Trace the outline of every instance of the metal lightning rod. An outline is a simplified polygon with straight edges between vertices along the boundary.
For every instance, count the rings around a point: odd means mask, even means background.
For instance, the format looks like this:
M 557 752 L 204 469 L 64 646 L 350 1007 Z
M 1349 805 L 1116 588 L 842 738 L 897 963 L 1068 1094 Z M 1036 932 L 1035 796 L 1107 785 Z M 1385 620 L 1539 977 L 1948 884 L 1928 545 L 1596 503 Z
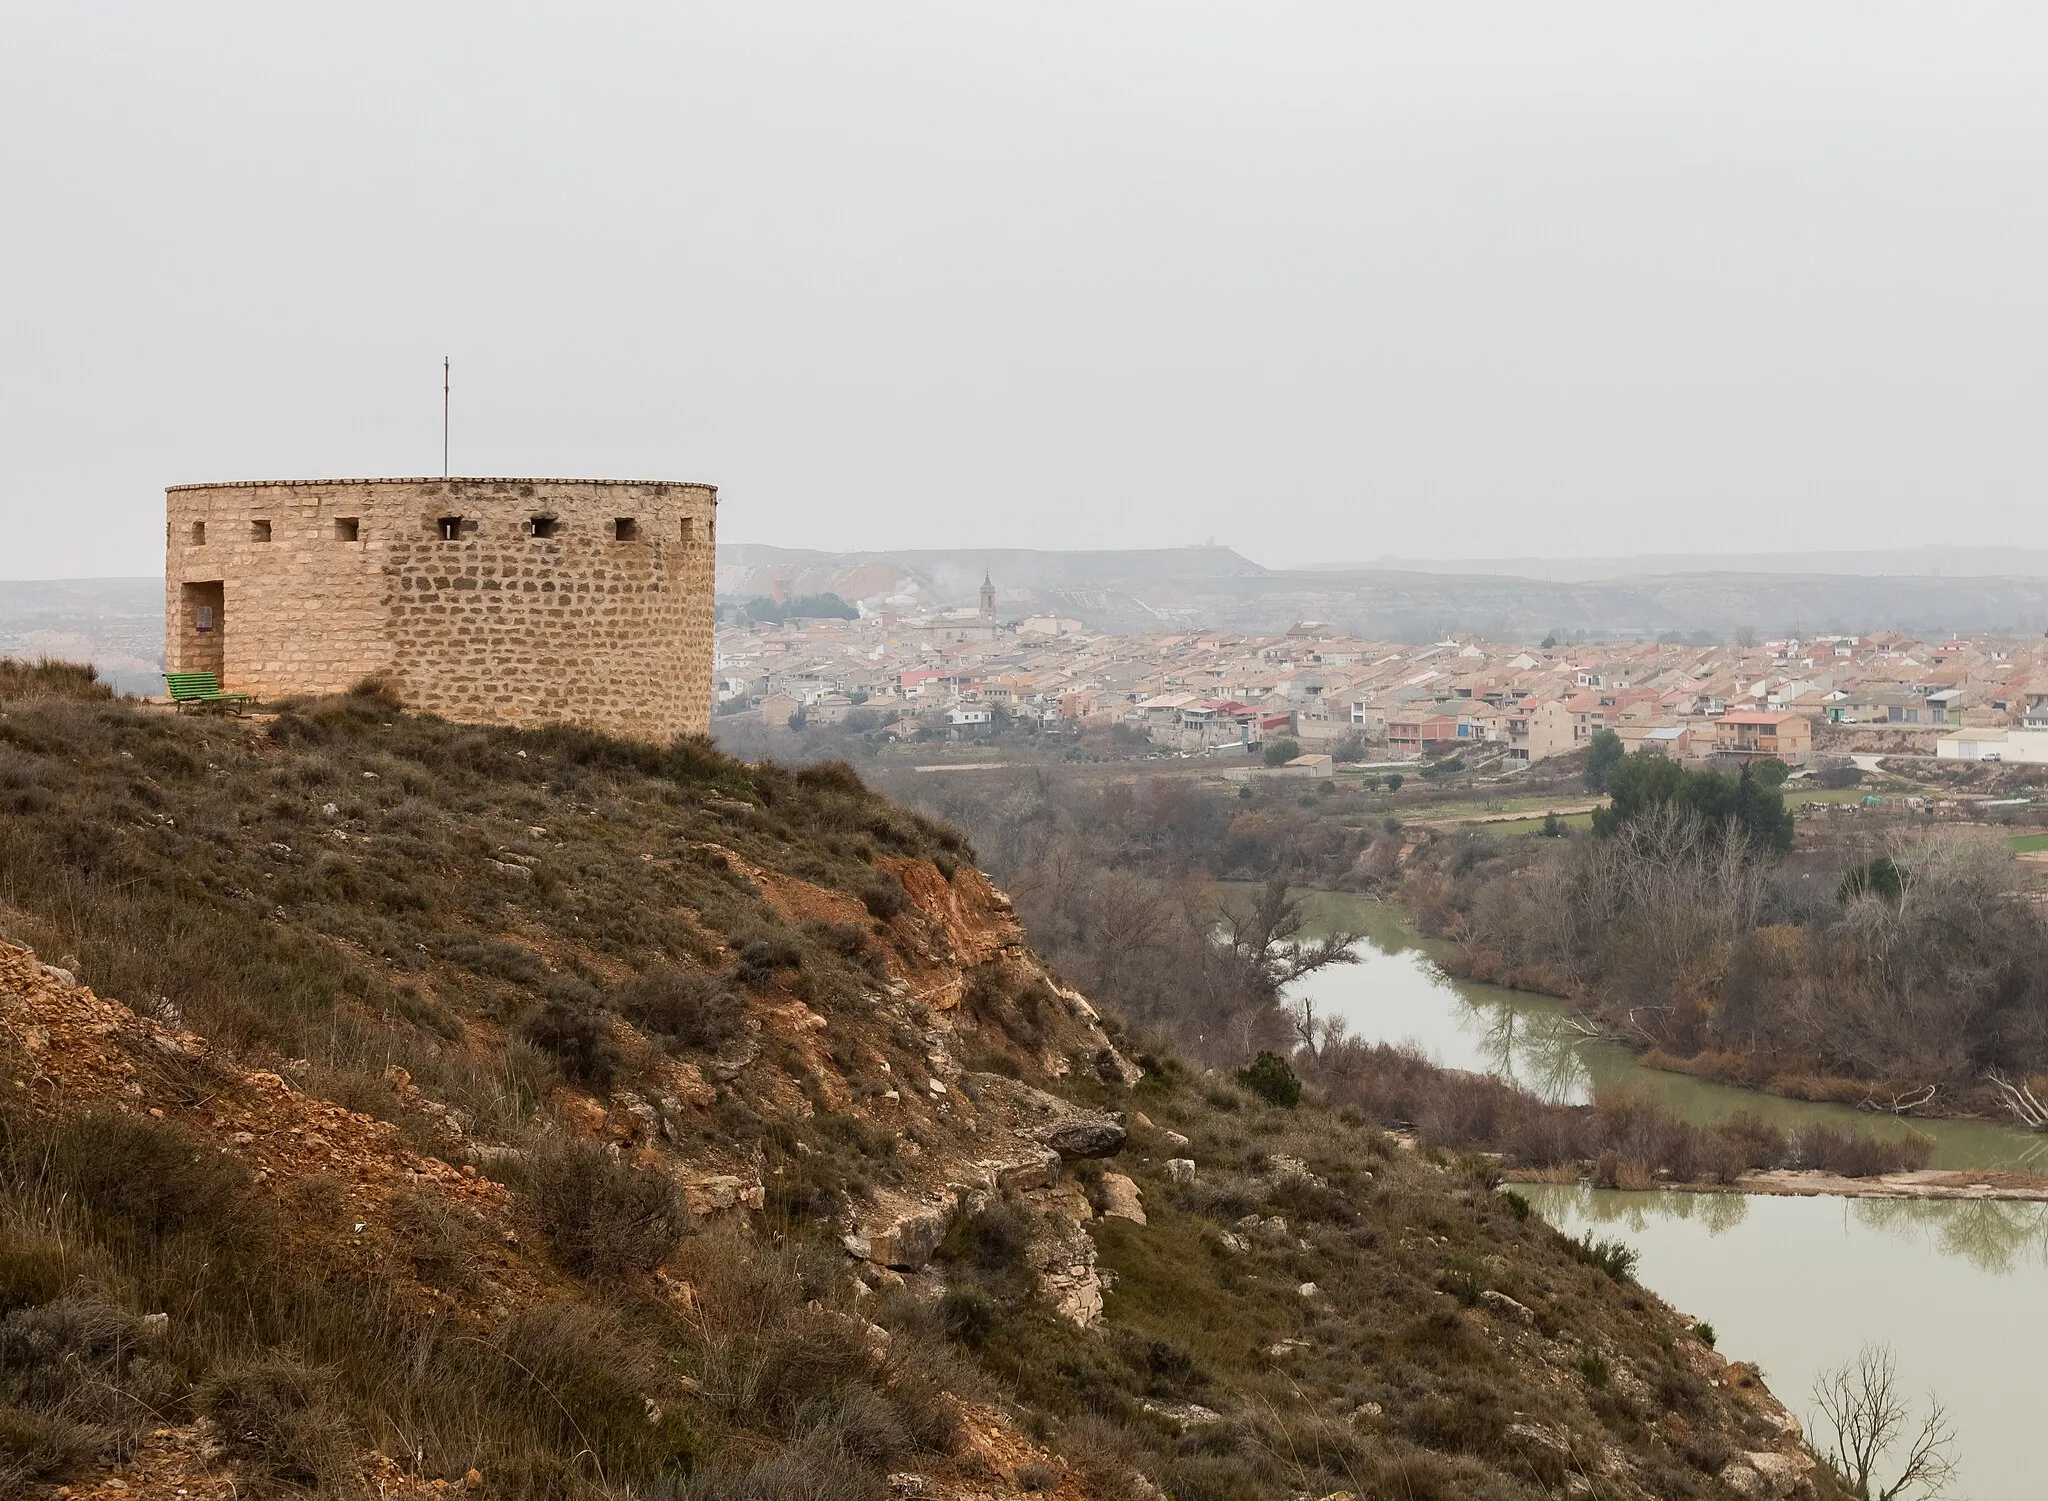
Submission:
M 444 478 L 449 477 L 449 391 L 450 387 L 449 376 L 450 360 L 444 356 Z

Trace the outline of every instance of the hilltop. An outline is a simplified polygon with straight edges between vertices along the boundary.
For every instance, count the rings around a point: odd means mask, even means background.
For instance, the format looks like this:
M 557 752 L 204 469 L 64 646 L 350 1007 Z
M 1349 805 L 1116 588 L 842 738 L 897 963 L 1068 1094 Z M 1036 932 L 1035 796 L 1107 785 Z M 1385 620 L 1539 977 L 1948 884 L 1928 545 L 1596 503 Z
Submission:
M 832 593 L 889 608 L 971 606 L 985 572 L 995 581 L 1003 618 L 1039 615 L 1076 618 L 1091 630 L 1130 633 L 1173 628 L 1272 634 L 1310 620 L 1362 637 L 1420 640 L 1455 632 L 1478 632 L 1503 641 L 1534 641 L 1552 629 L 1641 636 L 1672 632 L 1795 634 L 1850 630 L 2037 631 L 2048 624 L 2048 577 L 2040 576 L 2040 553 L 2015 552 L 1998 565 L 1980 553 L 1932 556 L 1921 568 L 1876 575 L 1889 559 L 1836 553 L 1772 560 L 1751 555 L 1615 560 L 1616 572 L 1577 560 L 1543 561 L 1323 564 L 1313 568 L 1267 568 L 1223 546 L 1129 550 L 918 549 L 844 553 L 727 543 L 719 548 L 720 599 L 736 601 L 784 588 L 789 595 Z
M 1695 1325 L 1634 1284 L 1611 1249 L 1567 1242 L 1499 1186 L 1490 1163 L 1417 1150 L 1356 1114 L 1184 1062 L 1127 1030 L 1045 966 L 957 831 L 886 802 L 843 766 L 746 765 L 690 740 L 662 749 L 567 731 L 482 730 L 413 716 L 372 690 L 238 719 L 183 716 L 109 697 L 84 673 L 47 668 L 0 676 L 0 1494 L 213 1498 L 260 1493 L 707 1497 L 1476 1497 L 1830 1494 L 1755 1371 L 1717 1356 Z

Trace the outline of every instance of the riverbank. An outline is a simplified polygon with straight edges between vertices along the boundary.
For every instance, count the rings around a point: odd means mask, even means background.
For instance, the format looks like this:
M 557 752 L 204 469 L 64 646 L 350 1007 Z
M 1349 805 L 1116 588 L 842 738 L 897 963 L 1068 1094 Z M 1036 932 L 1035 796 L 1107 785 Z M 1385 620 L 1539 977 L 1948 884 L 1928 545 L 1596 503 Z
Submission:
M 1658 1182 L 1642 1191 L 1829 1198 L 1997 1201 L 2023 1203 L 2048 1203 L 2048 1176 L 2008 1171 L 1959 1172 L 1930 1169 L 1853 1178 L 1820 1170 L 1771 1169 L 1744 1174 L 1729 1182 L 1698 1181 Z M 1557 1186 L 1561 1180 L 1557 1175 L 1537 1170 L 1505 1169 L 1504 1182 Z M 1595 1187 L 1590 1176 L 1582 1175 L 1571 1181 L 1582 1187 Z
M 2048 1139 L 1978 1120 L 1903 1120 L 1838 1104 L 1785 1098 L 1644 1067 L 1638 1054 L 1607 1035 L 1589 1035 L 1560 999 L 1453 978 L 1434 961 L 1446 945 L 1421 939 L 1399 905 L 1339 892 L 1310 896 L 1311 938 L 1338 928 L 1367 933 L 1358 964 L 1321 973 L 1289 991 L 1362 1040 L 1407 1047 L 1443 1066 L 1508 1079 L 1546 1100 L 1582 1103 L 1619 1085 L 1640 1089 L 1696 1124 L 1754 1113 L 1789 1133 L 1810 1125 L 1896 1137 L 1911 1131 L 1933 1139 L 1934 1155 L 1926 1172 L 1848 1180 L 1815 1173 L 1747 1174 L 1728 1184 L 1658 1182 L 1646 1189 L 1601 1188 L 1581 1176 L 1509 1174 L 1536 1215 L 1569 1236 L 1622 1241 L 1641 1256 L 1636 1275 L 1645 1286 L 1712 1327 L 1719 1346 L 1757 1362 L 1796 1412 L 1813 1382 L 1872 1342 L 1891 1347 L 1916 1390 L 1937 1390 L 1955 1424 L 1964 1461 L 1958 1493 L 1984 1497 L 2033 1495 L 2038 1489 L 2037 1395 L 2027 1381 L 2023 1343 L 1986 1341 L 1986 1330 L 2033 1328 L 2048 1317 L 2048 1183 Z
M 1397 886 L 1383 904 L 1391 907 L 1438 966 L 1457 980 L 1550 998 L 1573 1007 L 1585 1025 L 1632 1052 L 1642 1067 L 1785 1099 L 1850 1107 L 1870 1114 L 1919 1121 L 1981 1121 L 2023 1130 L 2002 1107 L 1998 1089 L 1986 1080 L 1965 1084 L 1911 1080 L 1870 1080 L 1828 1073 L 1806 1058 L 1707 1050 L 1681 1057 L 1613 1029 L 1582 989 L 1551 967 L 1507 963 L 1499 954 L 1466 945 L 1456 937 L 1426 934 Z

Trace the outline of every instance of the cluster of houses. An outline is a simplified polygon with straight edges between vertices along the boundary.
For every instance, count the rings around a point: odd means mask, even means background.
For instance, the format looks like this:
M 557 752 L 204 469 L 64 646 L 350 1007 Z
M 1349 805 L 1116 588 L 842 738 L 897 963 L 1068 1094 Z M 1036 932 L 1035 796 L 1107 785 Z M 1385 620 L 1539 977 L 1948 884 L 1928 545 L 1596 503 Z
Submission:
M 720 633 L 716 655 L 723 712 L 756 712 L 766 723 L 852 724 L 905 736 L 928 727 L 963 736 L 1018 719 L 1061 730 L 1124 725 L 1160 749 L 1187 755 L 1238 755 L 1285 737 L 1309 752 L 1393 762 L 1463 754 L 1525 766 L 1577 749 L 1601 729 L 1613 730 L 1628 748 L 1698 763 L 1712 756 L 1808 763 L 1819 725 L 1915 732 L 1946 756 L 2016 759 L 2048 758 L 2048 642 L 1987 638 L 1924 640 L 1896 632 L 1713 646 L 1660 642 L 1512 645 L 1461 638 L 1417 645 L 1358 640 L 1307 622 L 1277 637 L 1194 631 L 1109 636 L 1053 617 L 998 623 L 986 590 L 982 609 L 743 627 Z

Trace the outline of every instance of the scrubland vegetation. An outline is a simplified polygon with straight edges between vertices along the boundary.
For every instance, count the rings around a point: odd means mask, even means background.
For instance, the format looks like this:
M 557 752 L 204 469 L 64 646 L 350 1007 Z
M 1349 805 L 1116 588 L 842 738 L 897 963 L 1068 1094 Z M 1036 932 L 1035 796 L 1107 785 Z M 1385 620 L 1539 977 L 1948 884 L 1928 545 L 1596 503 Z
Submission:
M 438 1477 L 488 1497 L 878 1501 L 891 1494 L 1029 1493 L 1115 1498 L 1538 1497 L 1585 1481 L 1597 1494 L 1716 1497 L 1742 1452 L 1784 1442 L 1772 1412 L 1728 1383 L 1688 1322 L 1633 1284 L 1627 1248 L 1561 1238 L 1462 1146 L 1535 1129 L 1623 1174 L 1673 1155 L 1668 1123 L 1618 1101 L 1530 1127 L 1510 1103 L 1450 1105 L 1398 1055 L 1296 1050 L 1279 989 L 1307 967 L 1343 961 L 1344 936 L 1310 941 L 1284 887 L 1225 915 L 1195 885 L 1098 852 L 1057 820 L 1016 884 L 1026 928 L 1112 1015 L 1108 1035 L 1143 1063 L 1136 1085 L 1094 1053 L 1104 1037 L 994 929 L 962 834 L 875 797 L 844 767 L 745 766 L 694 742 L 657 750 L 564 731 L 475 730 L 411 717 L 374 691 L 287 706 L 261 724 L 149 711 L 33 670 L 0 696 L 0 933 L 171 1030 L 93 1033 L 87 1056 L 47 1059 L 27 1035 L 0 1036 L 0 1495 L 89 1476 L 204 1432 L 244 1493 L 363 1494 L 370 1450 L 408 1485 Z M 1109 1284 L 1101 1324 L 1084 1329 L 1042 1298 L 1031 1250 L 1057 1229 L 1017 1190 L 969 1196 L 926 1267 L 897 1274 L 849 1257 L 841 1238 L 855 1214 L 950 1152 L 985 1152 L 918 1089 L 942 1040 L 965 1053 L 964 1098 L 1022 1080 L 1131 1123 L 1121 1151 L 1064 1167 Z M 707 1170 L 754 1176 L 762 1207 L 693 1208 L 687 1187 Z M 899 975 L 960 993 L 948 1034 Z M 1141 1193 L 1147 1222 L 1101 1216 L 1122 1176 Z M 1382 1125 L 1412 1117 L 1426 1140 L 1407 1147 Z M 1779 1150 L 1760 1128 L 1739 1149 Z M 953 943 L 997 943 L 970 962 Z
M 1278 803 L 1248 811 L 1174 781 L 1090 790 L 1033 775 L 996 790 L 984 779 L 937 805 L 972 829 L 1005 878 L 1037 946 L 1088 991 L 1116 1005 L 1134 1025 L 1172 1039 L 1183 1052 L 1214 1067 L 1237 1067 L 1263 1048 L 1287 1052 L 1301 1075 L 1385 1127 L 1413 1127 L 1425 1143 L 1450 1150 L 1496 1152 L 1514 1167 L 1574 1171 L 1583 1165 L 1602 1186 L 1648 1187 L 1659 1181 L 1726 1182 L 1757 1168 L 1812 1167 L 1861 1176 L 1925 1166 L 1932 1143 L 1809 1130 L 1789 1136 L 1753 1116 L 1700 1128 L 1647 1096 L 1619 1089 L 1587 1107 L 1547 1103 L 1508 1082 L 1439 1068 L 1403 1050 L 1326 1030 L 1282 1004 L 1282 986 L 1308 969 L 1343 962 L 1349 934 L 1307 941 L 1300 900 L 1284 874 L 1273 874 L 1256 897 L 1219 893 L 1200 859 L 1245 861 L 1274 825 L 1291 826 L 1298 805 Z M 1408 884 L 1443 903 L 1424 912 L 1440 928 L 1456 909 L 1438 895 L 1486 866 L 1467 857 L 1516 858 L 1553 877 L 1566 860 L 1625 851 L 1638 883 L 1667 882 L 1669 907 L 1698 923 L 1716 920 L 1691 885 L 1720 880 L 1761 892 L 1769 875 L 1753 844 L 1739 832 L 1708 839 L 1697 813 L 1647 807 L 1612 840 L 1586 840 L 1559 853 L 1551 842 L 1463 839 L 1429 844 L 1381 824 L 1365 835 L 1350 868 L 1390 886 L 1404 844 L 1422 856 Z M 1532 887 L 1502 929 L 1573 923 L 1568 896 Z M 1611 892 L 1608 915 L 1636 912 L 1643 891 Z M 1292 864 L 1277 840 L 1270 863 L 1285 872 Z M 1740 914 L 1722 918 L 1724 937 L 1740 931 Z M 1550 983 L 1565 990 L 1573 977 L 1560 971 Z
M 1178 1015 L 1196 1053 L 1218 1061 L 1286 1034 L 1254 996 L 1214 982 L 1204 939 L 1224 917 L 1207 884 L 1213 879 L 1273 879 L 1398 898 L 1426 933 L 1453 941 L 1452 968 L 1473 978 L 1570 997 L 1661 1064 L 1758 1088 L 1907 1110 L 2013 1113 L 2028 1123 L 2029 1102 L 2048 1086 L 2048 928 L 2005 841 L 1986 829 L 1822 833 L 1796 841 L 1777 775 L 1687 772 L 1656 757 L 1625 756 L 1602 772 L 1615 798 L 1590 831 L 1553 828 L 1551 838 L 1405 824 L 1361 790 L 1222 796 L 1178 779 L 1092 785 L 1043 772 L 912 789 L 929 808 L 966 828 L 1016 894 L 1037 939 L 1062 965 L 1148 1024 Z
M 1902 1103 L 1979 1102 L 1988 1077 L 2026 1079 L 2048 1069 L 2048 926 L 2024 889 L 2009 847 L 1991 831 L 1945 830 L 1874 840 L 1836 839 L 1778 859 L 1736 825 L 1716 825 L 1688 807 L 1650 805 L 1605 836 L 1528 846 L 1463 837 L 1432 850 L 1403 884 L 1403 895 L 1425 929 L 1459 941 L 1468 974 L 1578 997 L 1636 1042 L 1722 1078 L 1801 1090 L 1801 1078 L 1861 1080 Z

